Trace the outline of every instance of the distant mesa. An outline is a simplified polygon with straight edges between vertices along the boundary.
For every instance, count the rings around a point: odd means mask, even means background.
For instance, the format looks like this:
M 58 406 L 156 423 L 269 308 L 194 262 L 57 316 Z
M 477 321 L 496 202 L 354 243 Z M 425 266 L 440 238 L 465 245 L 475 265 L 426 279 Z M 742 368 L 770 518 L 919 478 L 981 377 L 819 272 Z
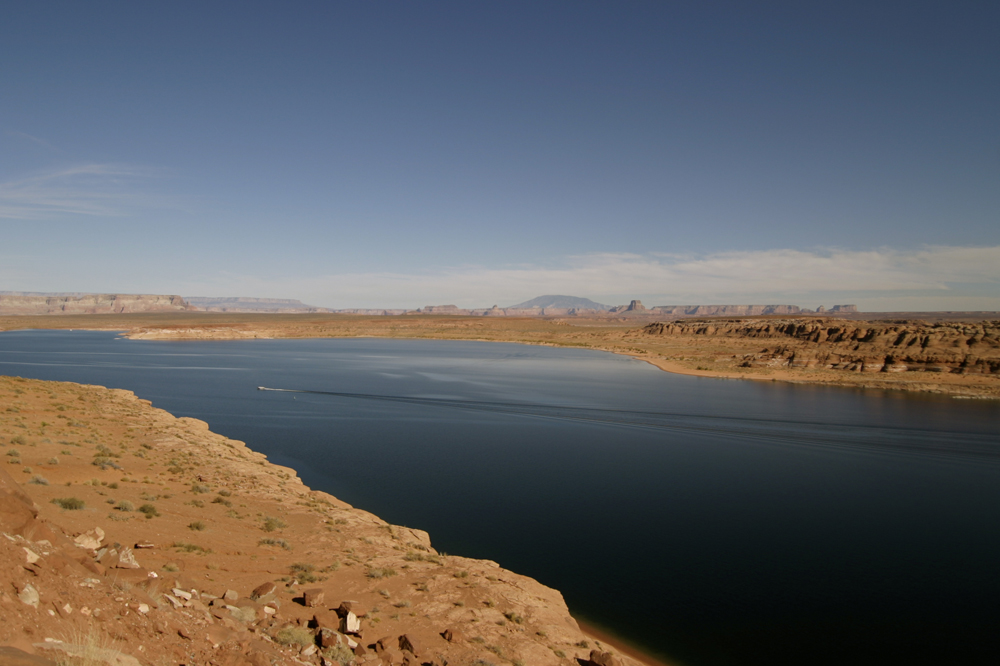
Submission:
M 601 304 L 586 298 L 562 295 L 543 295 L 527 301 L 505 308 L 509 310 L 511 309 L 524 310 L 535 308 L 546 309 L 568 309 L 607 311 L 611 310 L 612 306 Z
M 167 312 L 192 311 L 197 309 L 185 301 L 180 295 L 123 294 L 53 293 L 23 292 L 0 292 L 0 315 L 118 314 L 149 312 Z
M 328 309 L 306 304 L 294 299 L 253 298 L 249 297 L 187 297 L 187 302 L 200 310 L 215 312 L 253 313 L 328 313 L 333 311 Z

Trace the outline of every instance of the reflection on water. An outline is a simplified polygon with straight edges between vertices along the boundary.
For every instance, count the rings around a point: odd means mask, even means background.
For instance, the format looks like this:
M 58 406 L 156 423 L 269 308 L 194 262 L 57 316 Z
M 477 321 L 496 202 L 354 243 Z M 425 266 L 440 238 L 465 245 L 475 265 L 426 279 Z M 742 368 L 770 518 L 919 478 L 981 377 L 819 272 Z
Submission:
M 178 415 L 193 416 L 300 472 L 304 481 L 391 521 L 427 529 L 441 551 L 493 560 L 563 591 L 573 611 L 665 655 L 689 664 L 973 662 L 997 644 L 1000 544 L 1000 467 L 997 463 L 1000 405 L 994 402 L 772 383 L 725 381 L 671 375 L 634 360 L 596 352 L 492 343 L 386 340 L 314 340 L 203 342 L 122 341 L 102 332 L 18 332 L 0 334 L 0 373 L 125 387 Z M 258 391 L 258 385 L 295 391 Z

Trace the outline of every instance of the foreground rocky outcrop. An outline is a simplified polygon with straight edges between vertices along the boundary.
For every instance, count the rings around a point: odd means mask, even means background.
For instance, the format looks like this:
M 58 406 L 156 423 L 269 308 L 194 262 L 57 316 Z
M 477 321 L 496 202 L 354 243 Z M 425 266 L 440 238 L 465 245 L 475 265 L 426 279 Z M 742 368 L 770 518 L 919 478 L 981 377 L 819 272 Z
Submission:
M 113 314 L 155 312 L 179 312 L 197 310 L 181 297 L 174 295 L 92 294 L 25 294 L 7 293 L 0 295 L 0 315 L 96 314 Z
M 644 327 L 645 334 L 653 336 L 689 336 L 763 341 L 766 345 L 757 352 L 742 355 L 738 365 L 745 368 L 763 367 L 818 368 L 859 372 L 880 372 L 885 373 L 924 372 L 993 375 L 1000 373 L 1000 320 L 976 324 L 952 323 L 925 324 L 910 322 L 879 322 L 849 323 L 841 321 L 792 319 L 788 320 L 722 320 L 676 323 L 657 322 Z
M 444 555 L 435 551 L 426 532 L 390 524 L 302 484 L 293 470 L 271 464 L 241 443 L 210 432 L 205 422 L 175 417 L 124 390 L 0 377 L 0 636 L 0 663 L 147 666 L 178 664 L 245 666 L 312 664 L 636 664 L 581 632 L 558 592 L 486 561 Z

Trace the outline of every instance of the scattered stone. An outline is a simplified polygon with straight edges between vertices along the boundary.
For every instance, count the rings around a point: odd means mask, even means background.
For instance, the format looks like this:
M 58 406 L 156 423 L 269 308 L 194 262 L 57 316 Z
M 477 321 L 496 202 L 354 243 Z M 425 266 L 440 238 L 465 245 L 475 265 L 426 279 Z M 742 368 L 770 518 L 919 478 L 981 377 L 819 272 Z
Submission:
M 37 609 L 39 604 L 40 598 L 38 591 L 29 583 L 24 585 L 19 592 L 18 597 L 24 604 L 29 605 Z
M 250 598 L 253 600 L 257 600 L 272 593 L 276 590 L 277 586 L 274 582 L 266 582 L 254 589 L 251 593 Z
M 135 543 L 134 548 L 137 549 L 151 549 L 155 548 L 155 544 L 147 541 L 143 541 Z
M 227 589 L 222 598 L 230 602 L 239 600 L 239 595 L 235 590 Z
M 312 588 L 314 589 L 304 590 L 303 595 L 304 605 L 308 607 L 317 607 L 321 605 L 324 600 L 325 594 L 323 590 L 318 588 Z
M 448 628 L 440 635 L 447 641 L 451 643 L 458 643 L 463 641 L 463 636 L 461 631 Z
M 77 536 L 74 540 L 77 546 L 90 550 L 96 550 L 100 548 L 105 535 L 104 531 L 99 527 L 95 527 L 94 529 Z
M 150 609 L 149 605 L 144 603 L 142 603 L 137 606 L 137 611 L 142 614 L 146 614 L 149 613 Z
M 181 598 L 187 601 L 191 600 L 193 596 L 191 593 L 186 591 L 179 588 L 173 588 L 172 591 L 176 597 Z
M 139 569 L 140 566 L 135 559 L 132 549 L 128 548 L 124 548 L 118 555 L 118 561 L 115 565 L 116 568 L 123 569 Z
M 316 645 L 309 645 L 302 650 L 300 654 L 307 657 L 313 655 L 317 650 Z
M 27 547 L 23 547 L 24 552 L 25 550 L 27 562 L 29 565 L 38 562 L 41 557 Z

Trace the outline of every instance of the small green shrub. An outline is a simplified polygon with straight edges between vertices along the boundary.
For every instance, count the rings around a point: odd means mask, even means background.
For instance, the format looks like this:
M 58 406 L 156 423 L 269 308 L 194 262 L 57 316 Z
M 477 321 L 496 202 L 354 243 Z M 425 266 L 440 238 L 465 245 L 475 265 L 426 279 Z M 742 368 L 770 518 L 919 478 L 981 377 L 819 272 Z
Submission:
M 57 498 L 52 500 L 51 502 L 66 510 L 82 510 L 85 506 L 85 502 L 79 498 L 73 497 L 68 498 Z
M 224 497 L 222 496 L 216 496 L 212 501 L 212 503 L 220 504 L 228 507 L 232 507 L 232 502 Z
M 323 657 L 328 661 L 336 663 L 345 666 L 355 663 L 356 659 L 354 654 L 347 645 L 342 642 L 330 648 L 324 649 L 322 652 Z
M 384 567 L 380 567 L 378 568 L 371 568 L 366 572 L 366 576 L 371 579 L 381 579 L 397 575 L 395 569 Z
M 29 481 L 30 484 L 43 485 L 49 485 L 49 481 L 43 477 L 39 475 L 34 475 Z
M 188 528 L 194 531 L 204 531 L 207 526 L 203 521 L 194 521 L 188 525 Z
M 197 545 L 183 542 L 174 542 L 171 547 L 175 548 L 181 551 L 185 552 L 203 554 L 209 554 L 213 551 Z
M 114 507 L 117 511 L 128 512 L 134 511 L 134 505 L 130 501 L 126 500 L 122 500 Z
M 279 546 L 286 550 L 291 550 L 291 547 L 286 540 L 282 539 L 267 538 L 259 539 L 258 545 L 263 546 L 271 545 L 275 546 Z
M 199 484 L 192 484 L 191 491 L 196 494 L 202 494 L 211 492 L 210 488 L 207 486 Z
M 290 568 L 290 572 L 299 583 L 314 582 L 318 580 L 317 576 L 313 575 L 316 567 L 314 565 L 307 563 L 299 562 L 291 565 Z
M 265 518 L 262 528 L 264 532 L 270 532 L 287 527 L 287 524 L 279 518 L 269 516 Z
M 160 515 L 154 505 L 148 503 L 140 506 L 138 511 L 142 513 L 149 519 L 156 517 Z
M 275 641 L 282 645 L 291 645 L 295 644 L 303 646 L 313 645 L 315 641 L 313 633 L 307 629 L 300 627 L 291 626 L 280 629 L 274 636 Z

